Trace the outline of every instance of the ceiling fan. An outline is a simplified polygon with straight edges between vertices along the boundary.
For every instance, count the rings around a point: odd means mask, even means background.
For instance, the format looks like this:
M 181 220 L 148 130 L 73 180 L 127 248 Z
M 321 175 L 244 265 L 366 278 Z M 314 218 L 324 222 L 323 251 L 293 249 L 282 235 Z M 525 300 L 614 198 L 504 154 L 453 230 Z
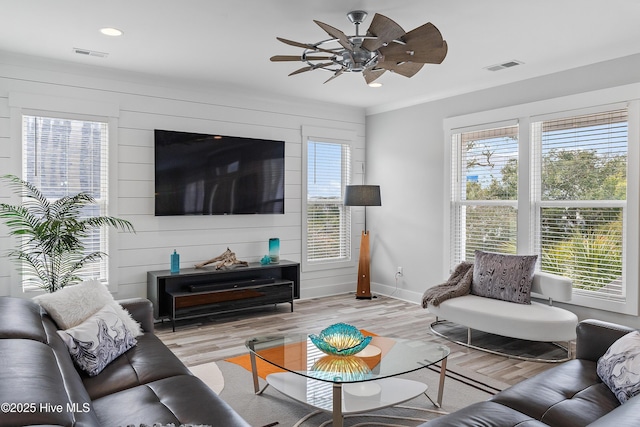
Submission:
M 347 17 L 355 26 L 355 35 L 348 36 L 340 30 L 317 20 L 313 21 L 331 37 L 316 43 L 302 43 L 278 37 L 276 38 L 285 44 L 305 49 L 301 55 L 277 55 L 270 58 L 272 62 L 289 61 L 303 61 L 305 66 L 292 72 L 289 76 L 319 69 L 327 70 L 333 73 L 326 83 L 346 72 L 362 72 L 367 84 L 371 83 L 382 75 L 386 70 L 408 77 L 415 75 L 426 63 L 439 64 L 446 58 L 448 47 L 439 30 L 431 23 L 427 23 L 407 33 L 395 22 L 386 16 L 376 13 L 366 34 L 359 35 L 359 25 L 367 18 L 367 12 L 360 10 L 348 12 Z

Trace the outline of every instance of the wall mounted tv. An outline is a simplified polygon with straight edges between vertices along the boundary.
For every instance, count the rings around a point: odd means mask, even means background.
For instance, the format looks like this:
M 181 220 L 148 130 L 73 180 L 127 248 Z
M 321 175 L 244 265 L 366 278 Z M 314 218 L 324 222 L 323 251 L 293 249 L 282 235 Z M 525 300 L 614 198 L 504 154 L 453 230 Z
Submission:
M 183 132 L 155 129 L 155 216 L 186 215 L 276 214 L 284 214 L 284 141 L 267 140 Z

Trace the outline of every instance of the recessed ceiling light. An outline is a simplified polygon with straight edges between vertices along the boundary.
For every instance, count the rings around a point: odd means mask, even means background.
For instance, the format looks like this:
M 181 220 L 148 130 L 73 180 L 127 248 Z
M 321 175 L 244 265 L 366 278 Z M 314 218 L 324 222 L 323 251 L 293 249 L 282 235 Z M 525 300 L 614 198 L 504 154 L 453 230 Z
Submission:
M 383 86 L 383 84 L 382 83 L 374 82 L 373 82 L 368 85 L 368 86 L 374 88 L 378 88 Z
M 105 35 L 115 37 L 123 35 L 123 31 L 116 28 L 109 27 L 105 27 L 100 29 L 100 32 Z

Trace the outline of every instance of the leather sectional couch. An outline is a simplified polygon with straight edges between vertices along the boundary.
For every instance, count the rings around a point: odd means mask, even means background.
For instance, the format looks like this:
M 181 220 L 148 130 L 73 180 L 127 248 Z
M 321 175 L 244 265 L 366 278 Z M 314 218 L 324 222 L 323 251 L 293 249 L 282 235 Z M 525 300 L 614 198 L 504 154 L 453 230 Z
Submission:
M 52 425 L 57 426 L 151 426 L 155 424 L 236 426 L 249 427 L 247 423 L 197 377 L 193 376 L 174 354 L 153 334 L 152 305 L 147 299 L 133 299 L 120 302 L 142 326 L 145 333 L 137 338 L 137 345 L 113 361 L 98 376 L 90 377 L 76 369 L 65 344 L 56 332 L 57 326 L 47 313 L 38 305 L 30 300 L 0 296 L 0 401 L 1 405 L 0 426 Z
M 487 401 L 474 404 L 453 413 L 423 424 L 423 427 L 565 427 L 625 427 L 640 426 L 640 395 L 634 397 L 621 405 L 616 397 L 600 379 L 596 372 L 597 361 L 617 339 L 634 330 L 625 326 L 594 320 L 584 320 L 577 325 L 576 358 L 519 383 L 497 394 Z

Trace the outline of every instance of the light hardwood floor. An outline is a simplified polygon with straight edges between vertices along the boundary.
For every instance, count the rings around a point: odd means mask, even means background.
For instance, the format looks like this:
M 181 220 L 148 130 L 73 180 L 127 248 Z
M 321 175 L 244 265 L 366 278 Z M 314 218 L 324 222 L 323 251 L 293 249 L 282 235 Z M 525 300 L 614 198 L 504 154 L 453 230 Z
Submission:
M 174 333 L 169 322 L 156 324 L 156 335 L 189 367 L 246 353 L 245 340 L 253 336 L 292 332 L 317 333 L 333 323 L 344 322 L 383 336 L 394 336 L 402 338 L 427 340 L 445 344 L 451 349 L 448 366 L 449 370 L 459 372 L 498 388 L 504 388 L 552 367 L 553 363 L 530 362 L 494 355 L 464 347 L 433 335 L 429 328 L 430 323 L 434 321 L 434 316 L 418 305 L 390 297 L 380 296 L 371 300 L 357 300 L 353 293 L 327 297 L 295 301 L 292 313 L 289 304 L 252 309 L 224 315 L 178 322 Z

